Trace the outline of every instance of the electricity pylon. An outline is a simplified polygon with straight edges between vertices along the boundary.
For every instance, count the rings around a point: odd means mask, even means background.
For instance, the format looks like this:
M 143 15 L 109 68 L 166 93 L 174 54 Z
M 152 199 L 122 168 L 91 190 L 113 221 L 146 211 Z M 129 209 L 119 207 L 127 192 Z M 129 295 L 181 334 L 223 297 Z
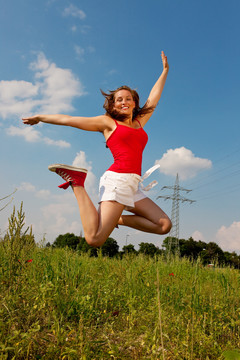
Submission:
M 188 193 L 192 191 L 192 190 L 185 189 L 180 186 L 179 187 L 179 182 L 178 173 L 176 176 L 175 185 L 173 186 L 165 186 L 160 190 L 167 189 L 172 189 L 173 191 L 173 195 L 158 196 L 157 199 L 159 198 L 163 198 L 165 200 L 172 200 L 172 210 L 171 214 L 172 228 L 170 231 L 169 236 L 169 240 L 167 249 L 167 254 L 170 254 L 173 248 L 175 253 L 179 254 L 179 202 L 188 202 L 192 203 L 196 201 L 195 200 L 191 200 L 183 197 L 180 195 L 180 191 L 184 191 Z

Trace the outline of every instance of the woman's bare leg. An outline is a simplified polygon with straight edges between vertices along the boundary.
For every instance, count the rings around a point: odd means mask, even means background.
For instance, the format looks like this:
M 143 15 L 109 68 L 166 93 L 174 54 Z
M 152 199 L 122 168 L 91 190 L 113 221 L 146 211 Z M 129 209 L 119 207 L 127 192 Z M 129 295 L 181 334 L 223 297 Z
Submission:
M 90 198 L 87 193 L 84 187 L 78 186 L 73 186 L 73 191 L 76 197 L 78 204 L 85 238 L 89 245 L 96 247 L 103 245 L 103 244 L 109 236 L 117 224 L 118 220 L 121 215 L 125 206 L 114 201 L 105 201 L 100 204 L 98 212 L 96 209 Z
M 162 209 L 149 198 L 145 198 L 135 203 L 135 206 L 128 211 L 132 212 L 135 215 L 122 215 L 119 219 L 118 224 L 126 226 L 146 232 L 158 234 L 165 234 L 169 232 L 172 226 L 171 221 L 168 216 L 164 213 Z

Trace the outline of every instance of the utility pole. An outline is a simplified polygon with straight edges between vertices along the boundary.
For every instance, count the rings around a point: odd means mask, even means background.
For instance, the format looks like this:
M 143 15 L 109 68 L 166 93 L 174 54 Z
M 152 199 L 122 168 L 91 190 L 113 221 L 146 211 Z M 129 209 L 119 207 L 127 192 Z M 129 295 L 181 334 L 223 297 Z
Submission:
M 157 198 L 162 198 L 165 200 L 172 200 L 172 210 L 171 214 L 172 228 L 170 231 L 169 236 L 169 240 L 167 249 L 166 249 L 168 254 L 170 254 L 173 247 L 175 253 L 179 254 L 179 202 L 188 202 L 192 203 L 196 201 L 195 200 L 191 200 L 181 196 L 179 191 L 184 191 L 187 193 L 191 192 L 192 190 L 185 189 L 180 186 L 179 185 L 179 178 L 177 173 L 176 177 L 175 184 L 174 186 L 164 186 L 161 190 L 165 189 L 169 189 L 173 190 L 173 194 L 171 195 L 159 196 Z

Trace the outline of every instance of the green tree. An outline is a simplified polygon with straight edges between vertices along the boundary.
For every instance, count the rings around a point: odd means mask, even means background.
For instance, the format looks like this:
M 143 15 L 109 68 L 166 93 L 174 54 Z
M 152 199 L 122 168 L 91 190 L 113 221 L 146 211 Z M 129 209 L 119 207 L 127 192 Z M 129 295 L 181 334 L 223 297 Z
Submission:
M 117 241 L 110 237 L 109 237 L 105 242 L 102 247 L 102 255 L 104 256 L 113 257 L 117 255 L 119 251 L 119 247 L 117 243 Z
M 236 252 L 231 252 L 233 253 L 228 252 L 224 252 L 224 261 L 226 265 L 228 265 L 232 266 L 237 269 L 239 269 L 240 267 L 240 256 L 237 255 Z
M 79 244 L 77 246 L 77 250 L 81 253 L 87 253 L 92 257 L 97 257 L 98 253 L 98 249 L 90 246 L 86 241 L 84 237 L 83 239 L 82 236 L 79 240 Z
M 196 241 L 191 237 L 187 240 L 181 239 L 179 240 L 180 254 L 182 257 L 187 256 L 185 257 L 190 257 L 193 259 L 197 259 L 200 254 L 206 247 L 206 243 L 205 243 L 201 241 Z
M 101 252 L 103 256 L 105 256 L 112 257 L 117 255 L 119 250 L 119 247 L 116 241 L 112 238 L 108 238 L 102 246 L 101 248 Z M 95 248 L 90 246 L 85 240 L 84 238 L 81 238 L 79 243 L 76 249 L 82 253 L 87 253 L 91 256 L 98 256 L 99 250 L 99 248 Z
M 123 254 L 131 254 L 129 253 L 133 254 L 137 254 L 137 252 L 134 247 L 134 245 L 130 244 L 123 246 L 122 250 Z
M 224 253 L 222 249 L 215 243 L 213 242 L 208 242 L 210 243 L 206 243 L 206 247 L 200 254 L 201 257 L 204 264 L 208 264 L 213 262 L 216 263 L 220 264 L 224 264 Z
M 171 253 L 173 253 L 173 254 L 178 250 L 176 246 L 177 242 L 177 238 L 173 237 L 168 237 L 170 236 L 166 237 L 163 241 L 162 246 L 166 252 L 167 252 L 169 248 L 169 244 L 171 243 Z M 179 241 L 180 243 L 180 240 Z
M 68 247 L 74 250 L 76 250 L 80 240 L 80 237 L 75 235 L 72 233 L 65 233 L 67 234 L 60 235 L 56 238 L 52 246 L 55 248 L 59 248 Z
M 152 243 L 143 243 L 143 242 L 139 244 L 139 251 L 137 252 L 147 255 L 154 257 L 152 256 L 156 255 L 161 254 L 161 250 Z

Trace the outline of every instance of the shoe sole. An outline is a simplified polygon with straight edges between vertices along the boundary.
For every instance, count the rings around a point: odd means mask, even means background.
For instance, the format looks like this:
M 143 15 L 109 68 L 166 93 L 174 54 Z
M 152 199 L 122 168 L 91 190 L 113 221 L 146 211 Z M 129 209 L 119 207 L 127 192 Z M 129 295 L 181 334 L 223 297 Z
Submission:
M 86 169 L 72 166 L 63 164 L 53 164 L 48 166 L 48 169 L 53 172 L 56 172 L 57 169 L 63 169 L 75 171 L 86 173 L 89 171 Z

